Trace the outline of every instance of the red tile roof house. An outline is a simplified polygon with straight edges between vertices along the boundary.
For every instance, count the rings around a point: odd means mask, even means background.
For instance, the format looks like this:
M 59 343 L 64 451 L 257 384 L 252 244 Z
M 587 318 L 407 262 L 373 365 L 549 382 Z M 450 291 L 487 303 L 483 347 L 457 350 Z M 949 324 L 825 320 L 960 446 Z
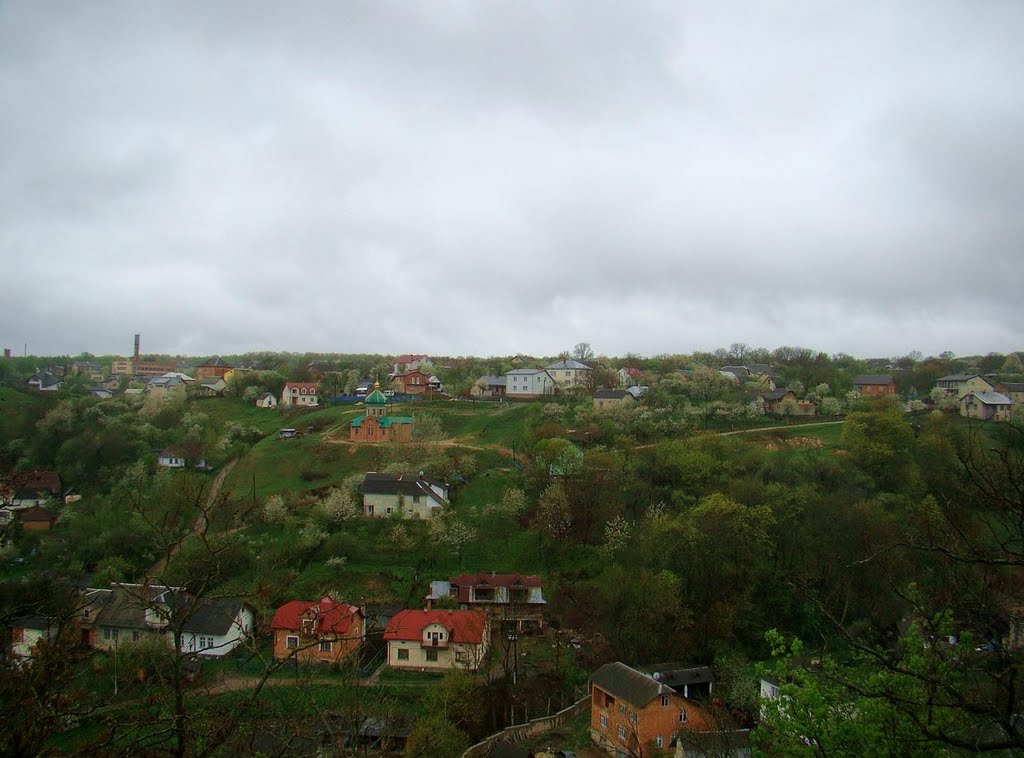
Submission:
M 498 574 L 492 572 L 455 576 L 446 581 L 432 581 L 430 594 L 426 598 L 427 609 L 431 609 L 434 603 L 444 597 L 454 598 L 462 610 L 481 610 L 488 614 L 491 620 L 507 625 L 514 623 L 520 630 L 524 624 L 543 625 L 543 612 L 547 604 L 542 593 L 542 580 L 538 575 Z
M 307 382 L 287 382 L 283 388 L 280 403 L 283 407 L 317 407 L 319 403 L 318 387 L 315 383 Z
M 328 595 L 317 601 L 291 601 L 280 607 L 275 614 L 271 626 L 274 632 L 274 658 L 281 660 L 294 656 L 302 663 L 336 663 L 344 660 L 357 652 L 365 639 L 365 618 L 362 609 L 338 601 Z
M 478 611 L 404 610 L 391 617 L 384 633 L 384 639 L 387 643 L 387 663 L 390 668 L 423 671 L 442 671 L 452 669 L 476 670 L 485 660 L 490 640 L 490 627 L 487 615 Z

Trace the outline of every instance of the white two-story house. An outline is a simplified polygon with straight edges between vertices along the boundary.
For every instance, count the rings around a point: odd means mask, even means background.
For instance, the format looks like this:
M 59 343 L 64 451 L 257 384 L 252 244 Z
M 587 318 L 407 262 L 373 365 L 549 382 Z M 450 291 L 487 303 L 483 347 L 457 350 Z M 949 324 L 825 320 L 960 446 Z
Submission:
M 510 398 L 531 399 L 553 394 L 556 386 L 555 379 L 547 369 L 520 368 L 511 370 L 505 374 L 506 384 L 505 396 Z

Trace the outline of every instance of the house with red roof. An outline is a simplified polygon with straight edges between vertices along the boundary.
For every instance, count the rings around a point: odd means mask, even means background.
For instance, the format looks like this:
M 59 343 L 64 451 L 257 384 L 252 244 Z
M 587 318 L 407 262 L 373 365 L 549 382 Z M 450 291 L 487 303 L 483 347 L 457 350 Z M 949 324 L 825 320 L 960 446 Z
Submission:
M 489 646 L 490 626 L 487 615 L 480 611 L 462 610 L 404 610 L 391 617 L 384 632 L 384 639 L 387 644 L 387 663 L 390 668 L 426 671 L 437 671 L 456 669 L 476 670 L 484 661 Z
M 319 403 L 318 387 L 316 383 L 308 382 L 287 382 L 283 389 L 280 404 L 286 408 L 297 407 L 317 407 Z
M 431 581 L 430 592 L 425 599 L 428 610 L 442 598 L 453 598 L 462 610 L 479 610 L 485 612 L 491 619 L 506 626 L 513 624 L 520 629 L 526 623 L 541 625 L 546 602 L 543 596 L 541 577 L 534 575 L 485 573 L 452 576 L 446 581 Z
M 279 660 L 295 656 L 302 663 L 333 663 L 340 662 L 356 652 L 365 639 L 365 617 L 361 608 L 340 602 L 329 596 L 325 596 L 317 601 L 290 601 L 276 610 L 271 626 L 274 633 L 274 657 Z

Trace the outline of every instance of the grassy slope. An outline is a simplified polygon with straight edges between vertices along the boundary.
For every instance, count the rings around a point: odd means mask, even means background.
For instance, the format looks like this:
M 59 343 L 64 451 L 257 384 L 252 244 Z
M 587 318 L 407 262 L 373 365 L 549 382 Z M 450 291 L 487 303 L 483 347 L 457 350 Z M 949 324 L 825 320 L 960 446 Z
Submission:
M 30 432 L 34 425 L 56 402 L 54 398 L 43 395 L 28 393 L 4 386 L 0 386 L 0 444 L 21 437 Z

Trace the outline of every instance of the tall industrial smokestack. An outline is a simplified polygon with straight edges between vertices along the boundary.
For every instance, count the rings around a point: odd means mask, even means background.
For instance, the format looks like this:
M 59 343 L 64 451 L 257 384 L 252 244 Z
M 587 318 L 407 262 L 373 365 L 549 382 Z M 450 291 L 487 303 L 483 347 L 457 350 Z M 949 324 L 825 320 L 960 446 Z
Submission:
M 4 348 L 3 353 L 3 355 L 4 359 L 10 359 L 11 357 L 11 348 Z
M 138 362 L 140 355 L 140 334 L 134 334 L 134 361 Z

